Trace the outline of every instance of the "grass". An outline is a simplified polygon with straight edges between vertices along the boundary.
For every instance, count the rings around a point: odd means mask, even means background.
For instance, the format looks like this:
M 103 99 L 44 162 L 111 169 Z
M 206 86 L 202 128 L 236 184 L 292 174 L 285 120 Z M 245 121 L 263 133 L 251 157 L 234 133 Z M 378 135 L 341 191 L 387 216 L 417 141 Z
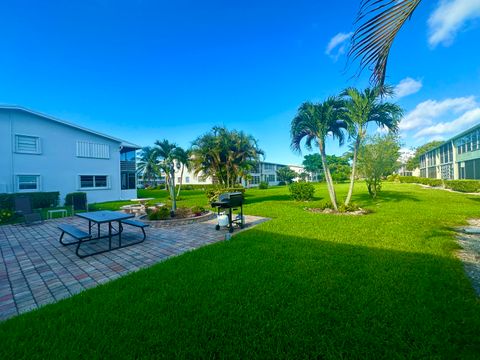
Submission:
M 0 324 L 0 358 L 148 358 L 152 357 L 213 358 L 477 358 L 480 351 L 480 304 L 454 252 L 458 248 L 454 240 L 452 228 L 479 214 L 477 197 L 421 188 L 417 185 L 385 183 L 380 198 L 373 202 L 367 195 L 363 184 L 357 184 L 354 201 L 374 212 L 365 216 L 341 216 L 304 212 L 304 206 L 314 207 L 327 198 L 325 187 L 318 185 L 315 200 L 307 204 L 290 201 L 286 187 L 247 191 L 246 213 L 273 218 L 253 229 L 236 235 L 232 239 L 196 250 L 38 310 L 17 317 Z M 201 193 L 186 191 L 181 194 L 186 204 L 206 205 Z M 338 185 L 339 197 L 345 196 L 347 185 Z

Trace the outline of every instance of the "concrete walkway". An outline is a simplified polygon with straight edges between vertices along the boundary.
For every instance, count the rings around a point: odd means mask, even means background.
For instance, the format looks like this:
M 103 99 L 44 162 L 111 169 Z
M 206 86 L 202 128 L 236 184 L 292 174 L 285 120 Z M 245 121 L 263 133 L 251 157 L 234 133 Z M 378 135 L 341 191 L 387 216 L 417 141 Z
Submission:
M 215 227 L 216 220 L 168 228 L 146 228 L 147 238 L 143 243 L 82 259 L 75 256 L 75 246 L 62 246 L 58 241 L 61 232 L 57 228 L 58 223 L 69 223 L 87 231 L 88 225 L 86 221 L 77 217 L 49 220 L 39 224 L 29 226 L 19 225 L 10 225 L 0 226 L 0 321 L 16 315 L 65 298 L 137 270 L 147 267 L 173 256 L 213 243 L 224 240 L 227 232 L 224 228 L 216 232 Z M 141 229 L 125 226 L 122 241 L 135 240 L 141 236 Z M 268 219 L 246 215 L 246 229 Z M 109 240 L 105 239 L 98 242 L 97 246 L 107 245 Z

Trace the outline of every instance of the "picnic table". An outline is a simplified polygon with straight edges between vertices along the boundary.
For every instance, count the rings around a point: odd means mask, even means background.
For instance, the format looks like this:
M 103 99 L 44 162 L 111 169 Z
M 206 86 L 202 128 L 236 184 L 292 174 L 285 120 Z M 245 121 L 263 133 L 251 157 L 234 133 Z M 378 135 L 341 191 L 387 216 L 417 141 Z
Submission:
M 85 232 L 71 225 L 65 224 L 58 227 L 63 231 L 59 242 L 65 245 L 77 244 L 76 254 L 81 258 L 137 244 L 142 242 L 147 238 L 144 229 L 147 225 L 139 221 L 131 220 L 134 216 L 133 214 L 129 214 L 113 211 L 106 210 L 104 211 L 88 212 L 75 214 L 79 217 L 88 220 L 88 233 Z M 122 239 L 123 225 L 126 224 L 132 226 L 141 228 L 143 233 L 143 237 L 140 241 L 130 242 L 127 244 L 122 244 Z M 90 241 L 100 240 L 101 239 L 108 239 L 109 241 L 108 249 L 106 249 L 86 254 L 80 254 L 80 248 L 81 244 Z M 64 243 L 62 240 L 65 233 L 66 233 L 78 240 L 76 242 Z M 101 235 L 101 224 L 107 224 L 108 228 L 108 232 L 107 235 Z M 112 246 L 112 238 L 118 235 L 118 246 Z M 96 226 L 97 227 L 96 236 L 92 235 L 92 230 Z

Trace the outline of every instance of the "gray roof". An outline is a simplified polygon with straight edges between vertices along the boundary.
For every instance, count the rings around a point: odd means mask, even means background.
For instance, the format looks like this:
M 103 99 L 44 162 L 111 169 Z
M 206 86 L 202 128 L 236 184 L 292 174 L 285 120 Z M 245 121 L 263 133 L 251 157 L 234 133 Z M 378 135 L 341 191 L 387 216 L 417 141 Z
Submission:
M 127 147 L 135 149 L 141 149 L 141 146 L 134 144 L 118 138 L 114 137 L 80 126 L 45 114 L 25 108 L 20 106 L 12 105 L 0 105 L 0 109 L 12 110 L 21 111 L 35 115 L 58 123 L 78 129 L 87 132 L 118 142 L 124 147 Z

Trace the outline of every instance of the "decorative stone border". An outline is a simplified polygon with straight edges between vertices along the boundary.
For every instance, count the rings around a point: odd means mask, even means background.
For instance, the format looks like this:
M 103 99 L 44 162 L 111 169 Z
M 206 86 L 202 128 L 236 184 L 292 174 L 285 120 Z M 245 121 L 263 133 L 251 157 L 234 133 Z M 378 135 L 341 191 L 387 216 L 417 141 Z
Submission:
M 187 218 L 179 219 L 174 219 L 176 218 L 165 220 L 148 220 L 146 214 L 140 217 L 141 221 L 155 228 L 171 227 L 191 224 L 194 223 L 207 221 L 216 218 L 216 213 L 210 211 L 205 214 L 199 216 Z

